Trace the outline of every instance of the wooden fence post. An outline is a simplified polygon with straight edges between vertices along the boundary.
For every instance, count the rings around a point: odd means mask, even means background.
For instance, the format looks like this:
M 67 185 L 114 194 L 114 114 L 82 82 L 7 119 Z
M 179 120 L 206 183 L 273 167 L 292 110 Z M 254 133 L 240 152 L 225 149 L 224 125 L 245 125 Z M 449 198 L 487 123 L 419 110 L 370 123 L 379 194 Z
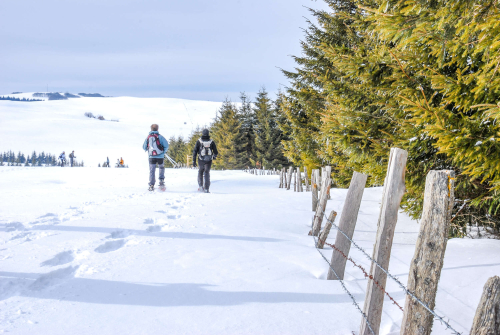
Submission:
M 385 179 L 383 191 L 381 208 L 377 226 L 376 242 L 374 248 L 372 258 L 380 264 L 384 269 L 388 269 L 393 239 L 400 203 L 405 190 L 404 176 L 408 153 L 404 150 L 397 148 L 391 148 L 388 165 L 387 173 Z M 378 335 L 380 326 L 384 294 L 374 283 L 376 281 L 383 287 L 385 287 L 387 278 L 386 274 L 372 262 L 370 270 L 370 274 L 374 280 L 368 280 L 363 312 L 364 312 L 376 335 Z M 362 319 L 359 335 L 369 335 L 371 333 L 364 319 Z
M 292 176 L 293 167 L 289 167 L 288 174 L 288 181 L 287 190 L 290 190 L 291 186 L 291 182 Z
M 305 165 L 304 168 L 305 180 L 306 192 L 310 191 L 310 187 L 307 168 Z
M 419 235 L 415 248 L 415 252 L 410 267 L 407 287 L 418 298 L 434 310 L 436 295 L 444 258 L 448 237 L 451 215 L 454 203 L 454 192 L 453 188 L 454 172 L 449 170 L 431 171 L 427 174 L 425 188 L 423 209 Z M 431 333 L 434 317 L 420 304 L 408 295 L 405 302 L 403 318 L 400 335 L 418 334 L 427 335 Z
M 298 191 L 297 190 L 297 176 L 294 168 L 292 172 L 293 176 L 294 192 Z
M 325 227 L 321 232 L 319 236 L 317 244 L 317 248 L 322 249 L 324 249 L 323 248 L 332 226 L 332 224 L 335 220 L 338 213 L 332 210 L 325 225 Z
M 283 187 L 284 188 L 286 189 L 287 187 L 287 179 L 286 168 L 283 167 L 282 169 L 283 179 L 284 184 Z
M 318 202 L 318 187 L 316 183 L 315 182 L 312 186 L 312 209 L 314 212 L 317 208 Z
M 331 166 L 326 166 L 325 169 L 325 174 L 327 178 L 331 178 Z M 328 201 L 329 200 L 331 199 L 330 190 L 331 185 L 328 185 L 330 186 L 328 190 L 327 197 Z M 331 180 L 330 183 L 331 184 Z
M 500 334 L 500 277 L 495 276 L 488 279 L 483 289 L 483 293 L 476 312 L 471 330 L 469 335 L 491 335 Z
M 326 178 L 324 181 L 326 186 L 321 190 L 320 200 L 316 209 L 316 214 L 315 212 L 313 227 L 311 233 L 314 236 L 318 236 L 319 232 L 320 232 L 324 214 L 326 208 L 327 200 L 327 193 L 330 187 L 330 178 Z
M 356 224 L 359 210 L 363 194 L 367 179 L 367 175 L 356 172 L 354 172 L 350 184 L 344 204 L 339 224 L 339 228 L 352 239 Z M 333 250 L 331 261 L 331 266 L 340 278 L 337 278 L 331 268 L 329 268 L 327 279 L 329 280 L 344 279 L 345 268 L 347 259 L 342 256 L 337 250 Z M 340 231 L 337 231 L 335 243 L 335 246 L 346 255 L 349 255 L 351 243 Z
M 298 186 L 297 191 L 299 192 L 303 192 L 302 181 L 302 179 L 300 167 L 297 167 L 297 180 Z
M 283 175 L 282 170 L 279 175 L 280 175 L 280 179 L 279 188 L 283 188 Z

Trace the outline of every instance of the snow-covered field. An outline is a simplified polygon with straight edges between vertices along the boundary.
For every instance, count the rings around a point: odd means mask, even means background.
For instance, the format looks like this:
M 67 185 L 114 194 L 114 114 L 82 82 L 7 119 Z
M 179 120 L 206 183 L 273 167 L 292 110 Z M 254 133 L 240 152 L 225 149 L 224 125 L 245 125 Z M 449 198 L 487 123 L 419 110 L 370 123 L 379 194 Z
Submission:
M 358 333 L 361 318 L 338 282 L 326 280 L 328 267 L 314 247 L 312 238 L 307 235 L 312 214 L 310 193 L 297 193 L 278 189 L 278 176 L 256 176 L 237 171 L 213 171 L 211 194 L 197 194 L 196 170 L 166 169 L 167 192 L 147 192 L 147 160 L 140 146 L 150 124 L 156 121 L 167 135 L 183 125 L 181 115 L 185 103 L 190 111 L 198 104 L 208 122 L 219 104 L 168 99 L 102 98 L 83 98 L 78 100 L 32 103 L 0 101 L 0 150 L 58 152 L 60 142 L 66 143 L 63 149 L 73 149 L 87 162 L 111 152 L 126 152 L 130 169 L 88 167 L 82 168 L 36 167 L 0 167 L 0 332 L 15 334 L 345 334 Z M 451 239 L 448 246 L 435 309 L 460 331 L 468 333 L 484 284 L 489 277 L 500 274 L 500 240 Z M 418 223 L 400 213 L 389 270 L 405 283 L 419 228 Z M 365 189 L 354 238 L 370 255 L 374 242 L 382 188 Z M 380 334 L 398 334 L 403 313 L 386 298 Z M 345 283 L 359 303 L 363 304 L 366 282 L 359 270 L 348 263 Z M 327 209 L 341 212 L 347 190 L 334 188 Z M 119 123 L 92 120 L 82 117 L 87 108 L 112 117 L 121 115 Z M 395 284 L 388 280 L 387 291 L 403 306 L 405 296 Z M 350 255 L 368 270 L 370 265 L 355 249 Z M 439 323 L 435 323 L 433 334 L 450 334 Z M 322 252 L 329 259 L 333 250 L 327 246 Z M 329 240 L 332 244 L 336 233 L 333 229 Z
M 38 153 L 43 152 L 59 155 L 64 150 L 67 154 L 74 150 L 78 161 L 83 160 L 86 166 L 96 166 L 109 158 L 112 164 L 121 156 L 129 166 L 147 166 L 147 156 L 142 149 L 142 145 L 150 130 L 150 125 L 156 123 L 160 125 L 159 132 L 167 138 L 181 135 L 186 138 L 197 125 L 202 126 L 210 124 L 221 104 L 217 102 L 162 98 L 111 97 L 109 98 L 79 98 L 64 100 L 32 102 L 0 101 L 0 152 L 11 150 L 31 154 L 34 150 Z M 105 121 L 89 118 L 83 115 L 88 112 L 105 117 Z M 10 96 L 31 98 L 31 92 Z M 111 122 L 115 118 L 120 122 Z

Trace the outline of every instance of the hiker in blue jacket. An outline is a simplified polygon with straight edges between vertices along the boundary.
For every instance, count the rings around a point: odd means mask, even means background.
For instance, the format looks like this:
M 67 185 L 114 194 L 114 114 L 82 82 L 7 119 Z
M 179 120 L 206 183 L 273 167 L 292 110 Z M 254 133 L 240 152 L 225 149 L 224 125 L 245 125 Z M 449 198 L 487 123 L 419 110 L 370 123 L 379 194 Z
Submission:
M 169 145 L 167 141 L 158 131 L 159 127 L 157 124 L 153 124 L 149 133 L 143 145 L 143 150 L 148 151 L 149 157 L 149 166 L 150 170 L 149 183 L 149 191 L 153 191 L 155 183 L 156 163 L 159 167 L 159 186 L 164 188 L 164 174 L 165 170 L 164 163 L 164 156 L 168 149 Z

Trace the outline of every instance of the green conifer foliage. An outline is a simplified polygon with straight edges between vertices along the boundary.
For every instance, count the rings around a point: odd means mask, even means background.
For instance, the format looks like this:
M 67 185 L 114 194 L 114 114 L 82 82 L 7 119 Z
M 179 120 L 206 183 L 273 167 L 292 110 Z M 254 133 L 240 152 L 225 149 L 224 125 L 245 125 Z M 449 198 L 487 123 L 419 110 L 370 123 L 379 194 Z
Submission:
M 268 93 L 263 87 L 259 92 L 256 100 L 254 110 L 257 121 L 255 128 L 255 143 L 257 160 L 260 165 L 268 169 L 273 168 L 281 168 L 286 164 L 286 160 L 283 155 L 281 141 L 281 132 L 276 121 L 276 110 L 272 100 L 268 97 Z
M 211 126 L 211 136 L 216 143 L 219 154 L 217 158 L 213 163 L 213 168 L 218 169 L 239 169 L 244 168 L 245 156 L 245 152 L 243 147 L 243 143 L 241 127 L 241 121 L 239 116 L 237 107 L 229 100 L 225 100 L 219 110 L 214 122 Z
M 256 117 L 249 98 L 243 91 L 240 96 L 241 106 L 238 111 L 241 123 L 242 141 L 242 149 L 244 153 L 242 159 L 242 165 L 245 167 L 250 167 L 255 166 L 256 159 L 255 136 L 255 131 Z

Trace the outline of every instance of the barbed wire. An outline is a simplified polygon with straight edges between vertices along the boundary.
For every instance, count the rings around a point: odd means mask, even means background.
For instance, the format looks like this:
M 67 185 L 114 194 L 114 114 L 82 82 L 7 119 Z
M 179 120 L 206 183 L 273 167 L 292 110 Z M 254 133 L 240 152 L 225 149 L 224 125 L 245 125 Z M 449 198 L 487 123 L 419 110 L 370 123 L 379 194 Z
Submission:
M 368 274 L 364 268 L 360 265 L 355 262 L 352 258 L 347 256 L 339 249 L 334 245 L 326 242 L 323 242 L 327 245 L 331 247 L 338 252 L 346 259 L 350 261 L 354 266 L 359 268 L 363 273 L 365 277 L 371 279 L 375 284 L 393 303 L 394 304 L 403 312 L 404 312 L 403 308 L 396 302 L 384 288 L 377 282 L 379 281 L 374 280 L 373 276 Z
M 434 316 L 435 319 L 446 326 L 446 329 L 450 329 L 454 335 L 463 335 L 456 330 L 442 317 L 435 313 L 427 304 L 420 300 L 420 299 L 395 277 L 382 267 L 379 263 L 366 253 L 366 251 L 355 243 L 351 238 L 336 225 L 333 221 L 329 220 L 324 210 L 321 210 L 321 213 L 326 220 L 328 222 L 344 236 L 350 241 L 353 246 L 361 252 L 364 256 L 378 267 L 390 278 L 395 281 L 398 285 L 406 294 L 410 296 L 422 306 L 430 313 Z M 319 199 L 313 192 L 312 194 L 318 202 L 319 206 Z M 328 263 L 331 269 L 335 272 L 331 266 L 329 261 Z M 319 253 L 325 258 L 323 254 Z M 336 273 L 334 274 L 339 278 Z
M 335 270 L 331 265 L 330 263 L 322 253 L 317 246 L 316 236 L 312 235 L 313 237 L 315 249 L 316 249 L 329 266 L 341 284 L 342 287 L 346 294 L 350 297 L 353 302 L 353 304 L 359 312 L 363 317 L 370 331 L 373 335 L 375 335 L 375 333 L 372 328 L 370 323 L 366 315 L 361 309 L 356 301 L 354 297 L 346 287 L 343 280 L 339 277 Z M 311 224 L 311 228 L 312 230 L 312 226 Z

